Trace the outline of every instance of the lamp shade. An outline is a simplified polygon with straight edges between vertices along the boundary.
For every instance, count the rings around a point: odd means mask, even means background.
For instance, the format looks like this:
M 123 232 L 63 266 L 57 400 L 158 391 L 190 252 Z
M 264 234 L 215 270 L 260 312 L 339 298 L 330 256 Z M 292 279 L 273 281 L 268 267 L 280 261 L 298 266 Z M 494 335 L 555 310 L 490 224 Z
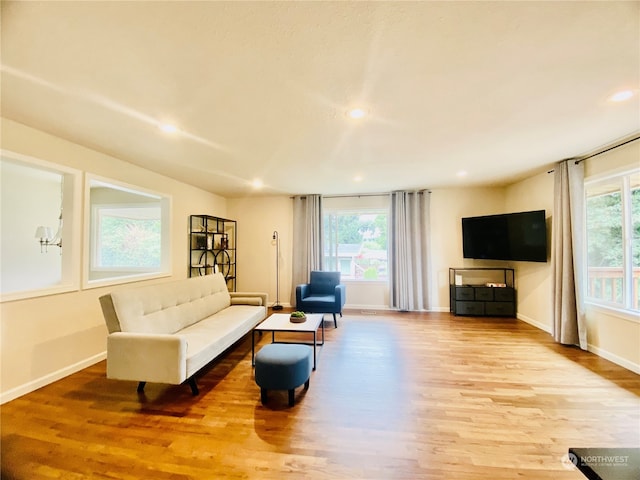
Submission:
M 38 226 L 36 230 L 35 237 L 35 238 L 42 239 L 47 240 L 45 239 L 50 239 L 52 236 L 52 231 L 50 227 Z

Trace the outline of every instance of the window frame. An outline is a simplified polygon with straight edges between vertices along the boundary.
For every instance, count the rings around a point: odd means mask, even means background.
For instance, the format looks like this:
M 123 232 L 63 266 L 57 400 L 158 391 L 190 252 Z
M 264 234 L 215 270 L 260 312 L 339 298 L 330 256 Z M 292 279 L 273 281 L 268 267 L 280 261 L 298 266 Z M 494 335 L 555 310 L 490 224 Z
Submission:
M 583 234 L 584 242 L 584 257 L 585 261 L 584 276 L 584 294 L 585 304 L 604 310 L 616 312 L 633 321 L 640 322 L 640 308 L 633 308 L 633 253 L 632 249 L 633 243 L 631 176 L 640 175 L 640 168 L 627 168 L 618 171 L 586 178 L 584 182 L 584 230 Z M 587 221 L 588 215 L 588 208 L 589 190 L 599 186 L 614 183 L 618 183 L 621 196 L 622 258 L 622 302 L 619 303 L 600 298 L 589 296 L 589 276 L 590 272 L 588 250 L 589 245 L 588 241 L 589 237 Z
M 108 217 L 112 217 L 116 216 L 103 213 L 108 210 L 121 210 L 132 209 L 151 208 L 159 210 L 159 215 L 161 218 L 163 207 L 151 204 L 147 207 L 143 207 L 133 204 L 101 204 L 92 206 L 92 213 L 94 220 L 92 227 L 91 248 L 91 256 L 90 258 L 92 271 L 118 271 L 124 269 L 140 272 L 147 272 L 156 271 L 148 267 L 127 265 L 111 266 L 102 265 L 100 261 L 100 253 L 102 246 L 102 235 L 101 231 L 103 218 Z M 160 264 L 163 262 L 160 257 Z
M 57 255 L 62 254 L 61 279 L 58 284 L 53 285 L 6 292 L 0 292 L 0 303 L 71 292 L 80 291 L 81 237 L 82 171 L 35 157 L 0 148 L 0 158 L 16 164 L 22 164 L 30 168 L 63 176 L 63 186 L 62 209 L 64 213 L 63 240 L 62 250 L 58 251 L 58 247 L 49 247 L 50 251 L 42 255 Z M 31 233 L 25 241 L 28 245 L 32 245 L 39 251 L 40 247 L 36 238 Z M 34 233 L 38 223 L 34 221 L 33 228 Z M 3 197 L 3 202 L 8 200 Z
M 323 207 L 322 217 L 323 227 L 323 231 L 326 227 L 325 222 L 325 216 L 330 214 L 343 215 L 375 215 L 382 214 L 386 215 L 387 233 L 387 237 L 389 234 L 389 229 L 390 213 L 388 208 L 381 206 L 367 206 L 363 207 L 347 206 L 332 206 L 330 207 Z M 361 278 L 354 278 L 350 276 L 341 275 L 341 281 L 347 283 L 376 284 L 388 284 L 390 276 L 389 274 L 390 270 L 389 239 L 387 238 L 386 254 L 386 275 L 382 278 L 371 279 Z M 324 243 L 324 233 L 322 242 L 323 262 L 323 268 L 328 268 L 324 258 L 325 247 Z
M 87 289 L 151 279 L 167 277 L 172 276 L 172 250 L 171 246 L 172 218 L 172 196 L 120 181 L 91 174 L 87 174 L 85 180 L 85 216 L 84 269 L 83 288 Z M 117 206 L 132 206 L 131 200 L 120 203 L 109 202 L 93 205 L 91 197 L 91 186 L 111 189 L 128 194 L 156 199 L 160 202 L 161 214 L 161 250 L 160 267 L 153 269 L 146 267 L 128 267 L 122 268 L 97 266 L 95 260 L 96 245 L 99 240 L 96 213 L 102 208 L 113 208 Z M 99 278 L 91 278 L 98 273 L 102 276 Z M 113 271 L 113 275 L 108 274 Z

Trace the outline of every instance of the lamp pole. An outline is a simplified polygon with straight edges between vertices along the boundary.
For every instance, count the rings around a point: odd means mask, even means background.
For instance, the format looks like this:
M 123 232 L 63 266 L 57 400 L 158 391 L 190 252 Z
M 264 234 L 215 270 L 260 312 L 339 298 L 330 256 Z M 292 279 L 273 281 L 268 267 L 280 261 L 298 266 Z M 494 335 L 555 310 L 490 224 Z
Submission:
M 272 238 L 276 243 L 276 301 L 272 307 L 273 310 L 282 310 L 283 308 L 279 301 L 279 235 L 277 231 L 274 231 Z

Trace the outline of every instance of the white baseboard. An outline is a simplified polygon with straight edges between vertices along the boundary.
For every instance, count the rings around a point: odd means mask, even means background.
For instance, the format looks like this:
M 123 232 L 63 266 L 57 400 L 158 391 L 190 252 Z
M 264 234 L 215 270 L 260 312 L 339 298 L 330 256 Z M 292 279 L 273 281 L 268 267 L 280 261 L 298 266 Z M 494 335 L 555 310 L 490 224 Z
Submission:
M 106 351 L 76 363 L 44 376 L 20 386 L 14 388 L 0 395 L 0 405 L 8 402 L 38 389 L 79 371 L 103 360 L 106 358 Z
M 590 344 L 588 344 L 587 347 L 589 352 L 591 352 L 599 356 L 633 372 L 640 375 L 640 365 L 618 356 L 608 351 Z
M 428 311 L 437 312 L 451 312 L 451 310 L 450 306 L 445 306 L 441 307 L 435 307 Z
M 632 362 L 608 351 L 588 343 L 587 347 L 588 351 L 594 354 L 612 362 L 637 374 L 640 374 L 640 365 Z M 526 316 L 518 314 L 517 318 L 552 335 L 552 327 L 547 325 L 542 324 Z
M 348 304 L 344 306 L 344 310 L 369 311 L 387 311 L 394 312 L 399 310 L 390 307 L 387 305 L 369 305 L 371 304 L 364 305 Z M 444 307 L 434 307 L 428 310 L 412 311 L 413 312 L 425 313 L 432 312 L 450 312 L 450 306 Z
M 346 311 L 356 311 L 356 313 L 363 311 L 392 311 L 388 305 L 366 305 L 350 304 L 346 304 L 343 308 L 343 313 Z
M 517 318 L 533 326 L 550 334 L 552 334 L 552 327 L 548 325 L 546 325 L 534 320 L 531 318 L 524 315 L 518 314 L 517 313 Z

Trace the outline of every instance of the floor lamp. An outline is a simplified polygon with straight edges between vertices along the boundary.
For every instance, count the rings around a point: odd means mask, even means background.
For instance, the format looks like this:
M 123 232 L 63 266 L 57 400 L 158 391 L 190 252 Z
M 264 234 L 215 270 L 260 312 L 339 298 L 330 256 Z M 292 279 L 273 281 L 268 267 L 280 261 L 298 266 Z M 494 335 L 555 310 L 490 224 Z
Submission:
M 279 235 L 277 231 L 274 231 L 273 234 L 272 239 L 275 240 L 276 248 L 276 301 L 272 307 L 273 310 L 282 310 L 283 308 L 279 301 Z

